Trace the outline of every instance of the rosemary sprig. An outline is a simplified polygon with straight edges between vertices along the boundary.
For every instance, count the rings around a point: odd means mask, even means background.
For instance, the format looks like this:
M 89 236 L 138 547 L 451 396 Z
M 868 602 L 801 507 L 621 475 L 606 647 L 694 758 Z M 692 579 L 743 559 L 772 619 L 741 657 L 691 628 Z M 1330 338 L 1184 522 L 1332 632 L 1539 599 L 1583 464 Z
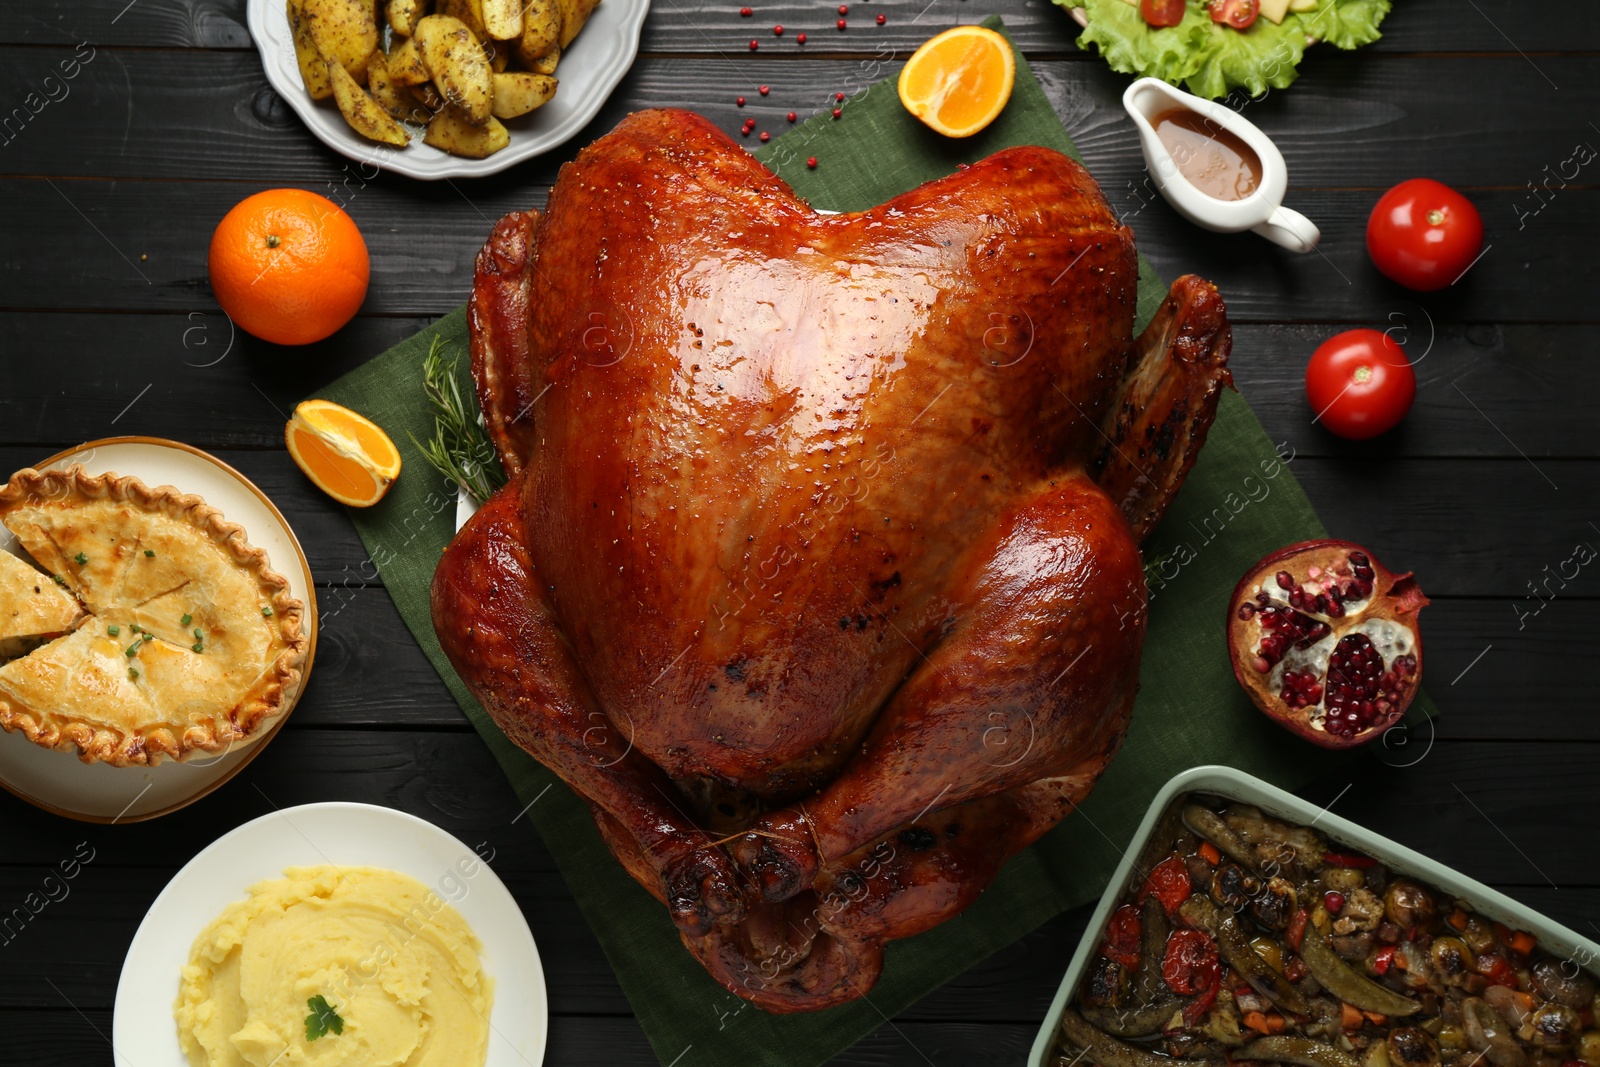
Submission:
M 434 437 L 425 444 L 410 434 L 413 443 L 434 468 L 457 485 L 465 488 L 481 503 L 487 500 L 506 480 L 493 447 L 483 429 L 480 417 L 461 390 L 457 373 L 459 354 L 447 362 L 443 354 L 444 339 L 436 336 L 423 363 L 423 386 L 435 416 Z

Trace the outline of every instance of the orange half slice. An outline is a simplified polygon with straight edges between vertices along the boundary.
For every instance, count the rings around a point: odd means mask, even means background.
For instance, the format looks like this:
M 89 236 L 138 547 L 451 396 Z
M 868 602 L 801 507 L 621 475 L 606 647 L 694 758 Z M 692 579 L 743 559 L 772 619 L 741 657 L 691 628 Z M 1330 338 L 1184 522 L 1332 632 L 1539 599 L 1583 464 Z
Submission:
M 393 442 L 379 426 L 352 410 L 326 400 L 307 400 L 297 406 L 285 429 L 286 446 L 295 462 L 313 483 L 334 499 L 353 507 L 369 507 L 381 500 L 400 473 L 401 457 Z
M 973 25 L 952 28 L 926 41 L 906 63 L 898 79 L 898 95 L 908 111 L 935 131 L 950 137 L 968 137 L 984 129 L 1001 113 L 1013 90 L 1016 68 L 1014 55 L 1008 41 L 996 31 Z

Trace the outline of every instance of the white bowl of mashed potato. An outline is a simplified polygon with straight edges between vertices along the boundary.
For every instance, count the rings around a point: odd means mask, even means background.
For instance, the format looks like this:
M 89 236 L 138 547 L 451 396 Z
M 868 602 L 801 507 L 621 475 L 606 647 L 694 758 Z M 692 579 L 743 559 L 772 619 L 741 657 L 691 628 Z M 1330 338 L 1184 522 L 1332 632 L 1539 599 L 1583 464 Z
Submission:
M 548 1019 L 543 973 L 531 933 L 514 899 L 489 867 L 487 845 L 481 854 L 432 824 L 389 808 L 331 802 L 284 809 L 241 826 L 210 845 L 180 871 L 155 901 L 131 944 L 119 984 L 112 1027 L 115 1047 L 172 1051 L 158 1062 L 193 1067 L 507 1067 L 542 1063 Z

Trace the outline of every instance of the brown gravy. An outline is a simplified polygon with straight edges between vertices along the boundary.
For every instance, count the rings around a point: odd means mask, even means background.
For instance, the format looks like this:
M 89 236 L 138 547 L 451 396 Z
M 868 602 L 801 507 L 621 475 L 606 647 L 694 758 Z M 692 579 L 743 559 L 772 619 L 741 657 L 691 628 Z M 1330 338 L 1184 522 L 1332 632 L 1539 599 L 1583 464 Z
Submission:
M 1175 107 L 1157 114 L 1150 122 L 1183 176 L 1200 191 L 1214 198 L 1229 201 L 1244 199 L 1257 190 L 1261 176 L 1261 163 L 1255 152 L 1231 131 L 1187 108 Z

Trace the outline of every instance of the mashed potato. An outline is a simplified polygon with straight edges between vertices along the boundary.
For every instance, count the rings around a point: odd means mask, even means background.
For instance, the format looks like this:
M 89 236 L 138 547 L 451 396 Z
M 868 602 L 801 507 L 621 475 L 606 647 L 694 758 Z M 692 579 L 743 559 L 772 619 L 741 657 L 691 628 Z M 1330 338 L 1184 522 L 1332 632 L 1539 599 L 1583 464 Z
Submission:
M 174 1010 L 182 1046 L 192 1067 L 256 1067 L 302 1065 L 357 1067 L 481 1067 L 486 1057 L 493 983 L 479 967 L 479 941 L 460 914 L 414 878 L 381 868 L 320 866 L 286 869 L 284 878 L 253 885 L 248 899 L 230 905 L 194 942 Z M 321 995 L 342 1019 L 342 1031 L 307 1040 L 308 1001 Z

